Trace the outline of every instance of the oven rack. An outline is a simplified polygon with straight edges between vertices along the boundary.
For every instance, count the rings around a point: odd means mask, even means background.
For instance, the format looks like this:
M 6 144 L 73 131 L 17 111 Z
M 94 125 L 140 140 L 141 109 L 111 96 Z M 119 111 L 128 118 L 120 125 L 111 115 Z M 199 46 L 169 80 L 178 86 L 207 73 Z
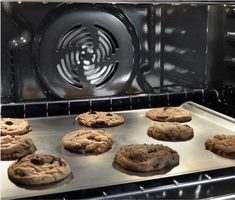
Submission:
M 160 179 L 150 180 L 141 182 L 124 184 L 115 186 L 109 186 L 101 188 L 96 188 L 84 190 L 42 196 L 34 197 L 36 199 L 61 199 L 65 200 L 74 199 L 89 199 L 93 200 L 114 199 L 183 199 L 211 199 L 211 194 L 213 197 L 213 199 L 234 199 L 235 195 L 235 191 L 233 189 L 235 182 L 235 167 L 231 167 L 233 168 L 228 168 L 196 173 L 173 177 Z M 226 190 L 221 190 L 221 187 L 224 187 L 228 185 L 231 187 Z M 222 174 L 224 175 L 217 175 Z
M 110 3 L 114 4 L 118 3 L 129 4 L 131 3 L 136 4 L 176 4 L 174 5 L 183 4 L 234 4 L 235 2 L 235 1 L 225 0 L 145 0 L 147 1 L 139 0 L 65 0 L 57 0 L 56 2 L 62 2 L 71 3 L 69 2 L 76 3 Z M 32 2 L 32 0 L 8 0 L 8 2 L 16 2 L 20 3 L 25 2 Z M 45 4 L 52 2 L 55 2 L 54 0 L 48 0 L 44 1 L 40 0 L 34 0 L 34 2 L 41 2 Z
M 139 189 L 135 191 L 121 193 L 113 194 L 108 194 L 107 192 L 103 191 L 103 195 L 99 197 L 91 198 L 89 199 L 118 199 L 132 196 L 143 195 L 146 197 L 144 198 L 148 198 L 151 193 L 161 192 L 165 192 L 168 190 L 180 189 L 188 187 L 204 185 L 205 184 L 209 184 L 216 183 L 224 181 L 235 180 L 235 175 L 229 175 L 214 177 L 211 176 L 207 173 L 201 173 L 197 176 L 199 180 L 186 182 L 181 182 L 177 180 L 177 177 L 172 178 L 172 183 L 165 185 L 162 186 L 149 188 L 145 189 L 145 187 L 141 185 L 139 185 Z M 235 170 L 235 168 L 232 168 L 233 173 L 230 174 L 234 174 Z
M 198 90 L 183 92 L 172 93 L 150 94 L 142 94 L 126 96 L 94 98 L 74 100 L 63 101 L 56 101 L 19 103 L 1 104 L 1 115 L 4 117 L 29 118 L 30 117 L 40 117 L 55 116 L 64 115 L 79 114 L 90 110 L 103 111 L 116 111 L 136 109 L 148 108 L 164 106 L 177 106 L 187 101 L 193 101 L 200 104 L 206 103 L 207 104 L 214 104 L 219 102 L 218 92 L 215 90 L 205 90 Z

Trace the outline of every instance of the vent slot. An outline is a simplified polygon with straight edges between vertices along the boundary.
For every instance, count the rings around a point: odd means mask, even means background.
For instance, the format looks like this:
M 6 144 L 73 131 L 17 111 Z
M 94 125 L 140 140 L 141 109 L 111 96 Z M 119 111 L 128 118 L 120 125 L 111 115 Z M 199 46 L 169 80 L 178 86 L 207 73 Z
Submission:
M 78 88 L 83 88 L 87 84 L 94 87 L 98 87 L 104 84 L 113 77 L 118 67 L 119 62 L 115 55 L 118 49 L 118 44 L 116 40 L 112 34 L 104 28 L 98 25 L 95 25 L 89 28 L 85 26 L 81 25 L 77 25 L 72 28 L 65 33 L 60 39 L 58 43 L 56 52 L 60 55 L 60 60 L 57 65 L 57 69 L 62 78 L 69 83 L 74 86 Z

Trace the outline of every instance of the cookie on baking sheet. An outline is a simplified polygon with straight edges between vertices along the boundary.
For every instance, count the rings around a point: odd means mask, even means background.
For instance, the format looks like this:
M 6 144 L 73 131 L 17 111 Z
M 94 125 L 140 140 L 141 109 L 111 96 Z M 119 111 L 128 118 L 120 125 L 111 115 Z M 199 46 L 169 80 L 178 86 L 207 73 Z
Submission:
M 103 112 L 91 111 L 79 115 L 76 117 L 76 121 L 79 123 L 89 127 L 110 127 L 117 126 L 124 123 L 124 118 L 121 116 L 111 112 Z
M 1 154 L 1 160 L 9 160 L 16 159 L 20 157 L 28 155 L 33 153 L 36 151 L 36 147 L 31 139 L 31 138 L 28 137 L 23 135 L 14 136 L 14 135 L 7 135 L 1 137 L 1 148 L 0 146 Z
M 49 183 L 56 182 L 63 179 L 69 175 L 71 170 L 69 166 L 62 158 L 51 155 L 43 154 L 31 154 L 18 160 L 9 166 L 8 171 L 8 176 L 10 180 L 16 183 L 22 184 L 25 185 L 36 185 L 45 184 Z
M 205 143 L 205 147 L 206 149 L 211 151 L 212 152 L 222 156 L 235 158 L 235 135 L 226 135 L 222 134 L 220 135 L 215 135 L 213 139 L 208 139 Z
M 31 131 L 33 131 L 32 130 L 29 124 L 26 120 L 14 118 L 1 118 L 1 136 L 8 135 L 22 135 L 27 133 Z
M 151 120 L 163 122 L 187 122 L 191 120 L 191 113 L 183 108 L 179 107 L 160 107 L 162 108 L 157 108 L 151 109 L 151 110 L 146 112 L 146 117 L 150 118 Z
M 95 130 L 83 129 L 85 130 L 81 130 L 75 131 L 64 136 L 62 140 L 62 145 L 63 145 L 65 149 L 75 152 L 82 153 L 87 153 L 100 154 L 107 151 L 111 149 L 114 142 L 114 140 L 111 134 L 107 132 L 100 130 Z
M 194 135 L 193 128 L 192 129 L 189 125 L 183 124 L 176 122 L 157 122 L 159 123 L 155 123 L 148 128 L 147 134 L 151 137 L 158 140 L 169 141 L 184 141 L 192 139 Z
M 122 146 L 117 152 L 114 159 L 120 166 L 124 168 L 129 170 L 145 172 L 152 171 L 156 171 L 161 170 L 168 167 L 173 167 L 179 164 L 179 156 L 177 152 L 170 148 L 166 146 L 157 144 L 150 144 L 152 145 L 146 144 L 132 144 L 130 145 Z

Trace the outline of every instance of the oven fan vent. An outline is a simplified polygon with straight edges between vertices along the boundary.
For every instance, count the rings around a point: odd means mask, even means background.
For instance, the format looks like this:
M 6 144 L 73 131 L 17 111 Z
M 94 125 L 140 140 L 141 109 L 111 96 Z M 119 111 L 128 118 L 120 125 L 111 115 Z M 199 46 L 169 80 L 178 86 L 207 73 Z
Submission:
M 90 5 L 82 4 L 78 6 L 74 4 L 69 5 L 63 4 L 49 13 L 49 17 L 45 17 L 41 24 L 36 32 L 33 42 L 33 53 L 37 75 L 42 89 L 48 97 L 59 99 L 75 99 L 83 97 L 109 96 L 123 94 L 127 91 L 135 77 L 139 62 L 139 41 L 135 30 L 132 24 L 124 13 L 120 14 L 120 9 L 111 5 L 104 6 L 100 5 Z
M 112 34 L 104 28 L 98 25 L 95 25 L 89 28 L 83 25 L 79 25 L 72 28 L 64 34 L 58 42 L 56 51 L 59 55 L 59 61 L 57 65 L 57 69 L 62 78 L 72 85 L 78 88 L 84 88 L 85 85 L 89 85 L 93 87 L 98 87 L 104 84 L 113 77 L 117 69 L 119 64 L 118 55 L 118 44 Z

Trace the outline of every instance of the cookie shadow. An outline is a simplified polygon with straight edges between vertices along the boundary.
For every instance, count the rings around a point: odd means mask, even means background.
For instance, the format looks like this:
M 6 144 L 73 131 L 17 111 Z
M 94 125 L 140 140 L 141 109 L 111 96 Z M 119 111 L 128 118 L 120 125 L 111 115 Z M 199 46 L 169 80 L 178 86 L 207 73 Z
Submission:
M 64 148 L 62 144 L 61 144 L 56 147 L 57 151 L 58 152 L 63 155 L 70 157 L 77 157 L 84 156 L 84 157 L 90 154 L 86 153 L 86 154 L 76 151 L 69 150 Z M 93 155 L 95 154 L 91 154 L 89 155 Z
M 235 160 L 235 153 L 230 154 L 228 155 L 222 154 L 215 152 L 211 151 L 212 153 L 220 157 L 228 159 Z
M 13 183 L 18 187 L 23 188 L 29 190 L 38 190 L 53 189 L 57 188 L 70 183 L 70 182 L 74 177 L 72 173 L 72 171 L 69 176 L 68 176 L 62 180 L 57 181 L 57 182 L 45 184 L 39 185 L 31 185 L 33 186 L 19 184 L 17 183 Z
M 57 150 L 59 153 L 69 157 L 86 157 L 91 156 L 98 157 L 96 156 L 106 155 L 110 150 L 111 152 L 112 148 L 107 151 L 100 153 L 89 153 L 87 152 L 85 153 L 74 150 L 64 148 L 63 145 L 61 145 L 57 147 Z
M 155 138 L 151 136 L 148 136 L 151 138 L 158 141 L 169 142 L 176 142 L 174 143 L 186 142 L 192 140 L 194 137 L 194 135 L 186 139 L 167 139 L 159 138 Z
M 73 151 L 75 152 L 69 151 L 68 150 L 64 148 L 62 144 L 61 144 L 56 147 L 57 151 L 58 152 L 63 155 L 70 157 L 76 157 L 81 156 L 81 154 L 77 152 Z
M 235 160 L 235 154 L 233 155 L 223 155 L 222 157 L 229 159 L 231 159 Z
M 155 171 L 145 172 L 134 171 L 128 170 L 120 166 L 114 161 L 113 161 L 112 165 L 114 169 L 115 169 L 127 175 L 134 176 L 146 177 L 158 175 L 163 175 L 167 173 L 172 170 L 172 169 L 177 166 L 165 167 L 164 169 Z

